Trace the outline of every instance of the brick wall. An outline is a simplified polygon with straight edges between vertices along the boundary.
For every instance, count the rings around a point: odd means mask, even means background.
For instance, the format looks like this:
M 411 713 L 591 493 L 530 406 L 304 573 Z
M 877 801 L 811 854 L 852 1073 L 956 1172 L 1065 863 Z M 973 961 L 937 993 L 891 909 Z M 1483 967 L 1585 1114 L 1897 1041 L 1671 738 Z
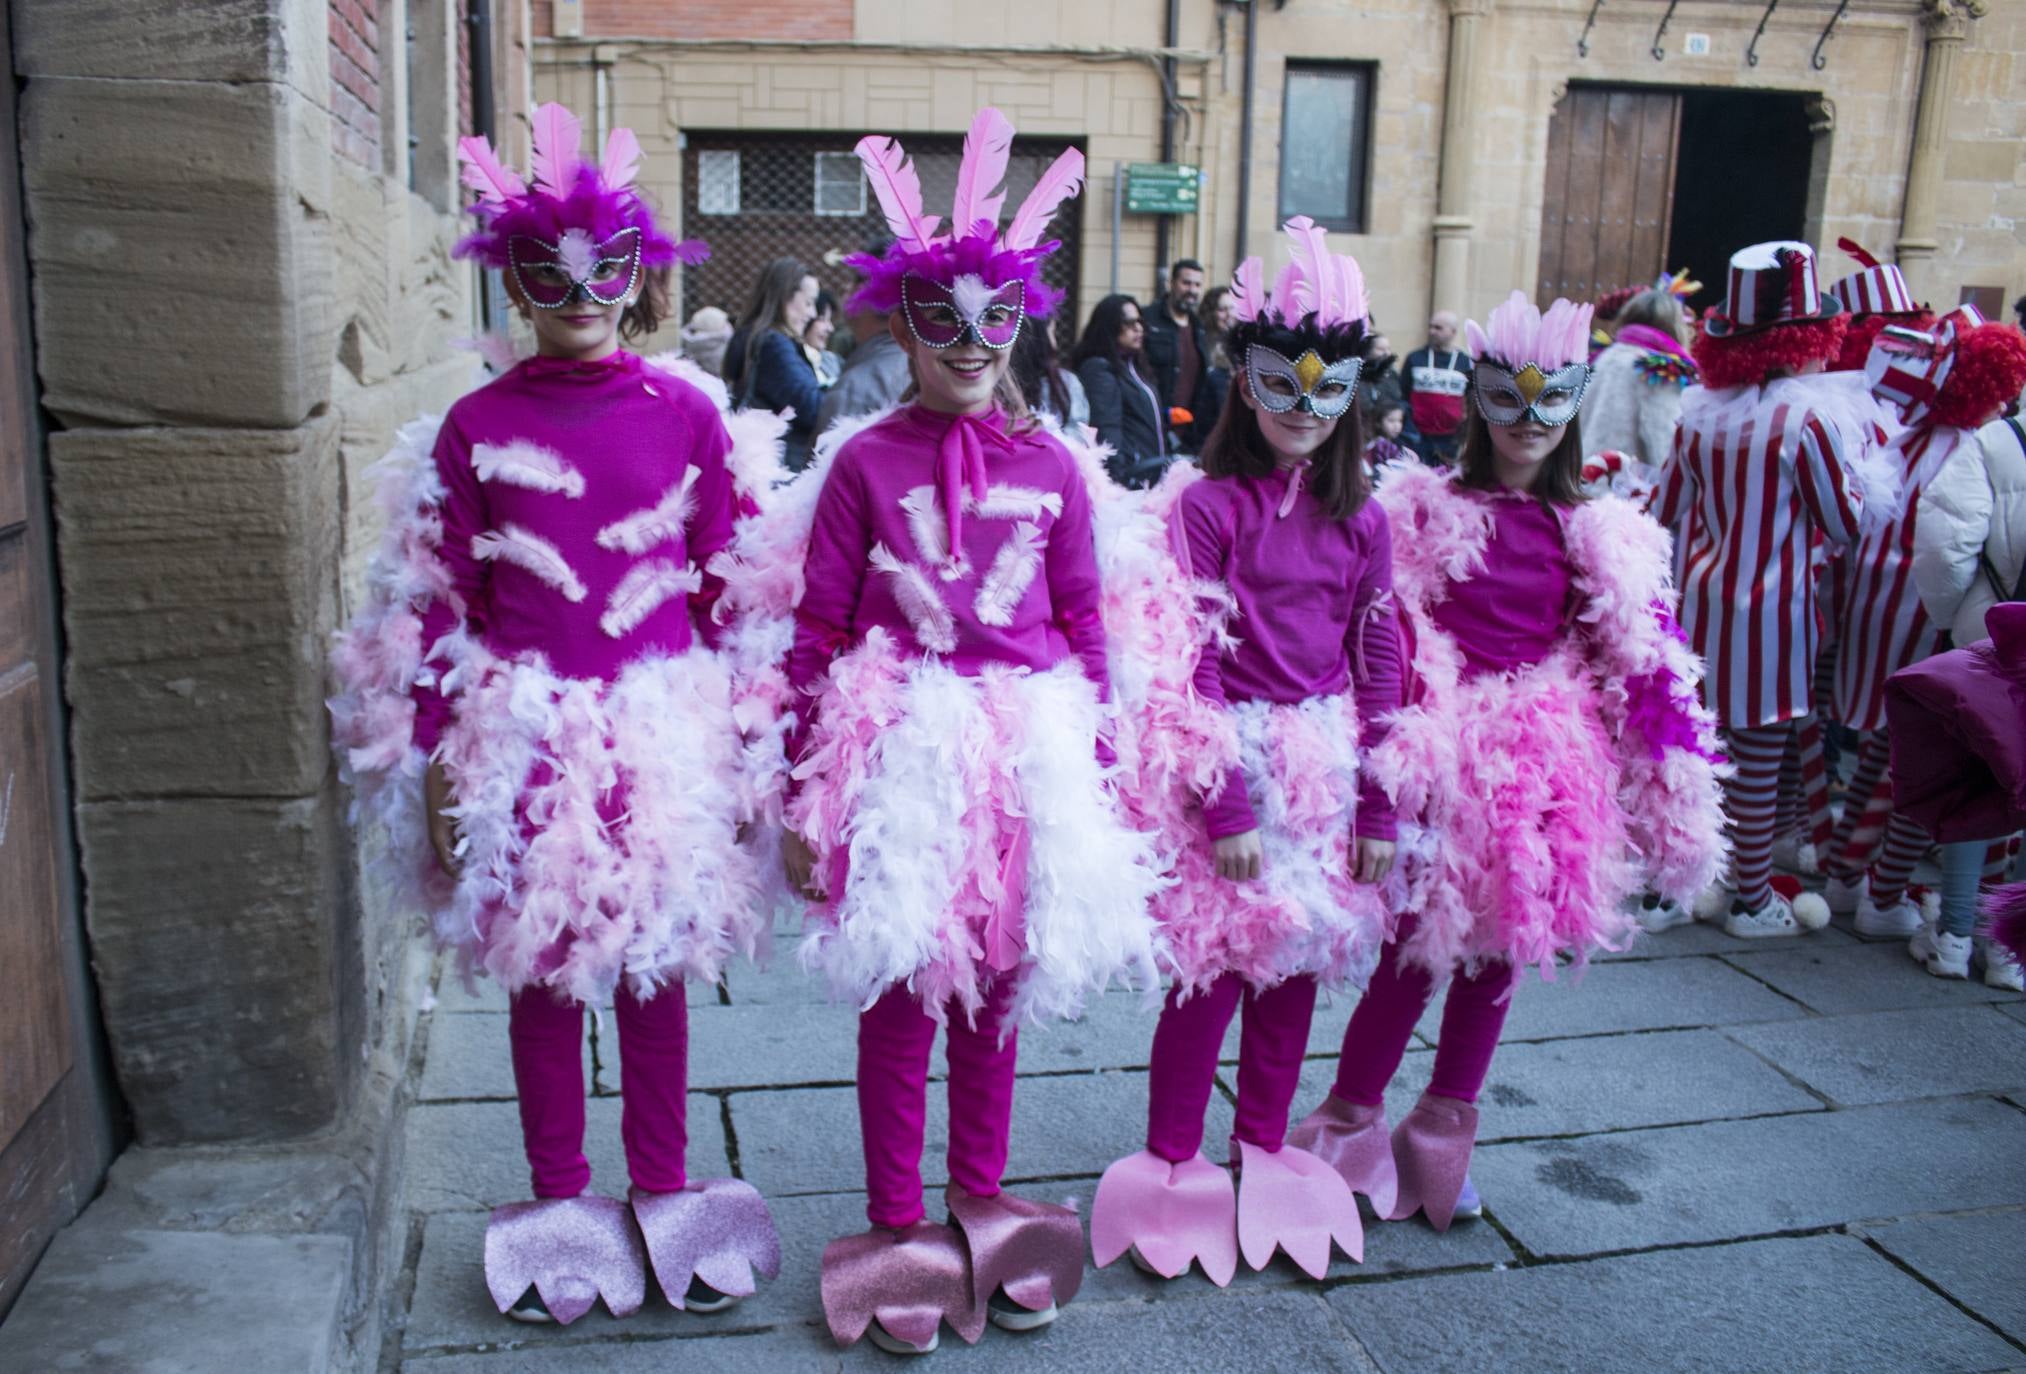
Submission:
M 343 155 L 367 167 L 379 167 L 381 152 L 378 0 L 329 0 L 329 23 L 334 147 Z
M 581 0 L 584 37 L 657 37 L 699 39 L 753 39 L 848 40 L 853 37 L 854 0 Z M 536 37 L 553 36 L 553 0 L 532 0 L 531 29 Z

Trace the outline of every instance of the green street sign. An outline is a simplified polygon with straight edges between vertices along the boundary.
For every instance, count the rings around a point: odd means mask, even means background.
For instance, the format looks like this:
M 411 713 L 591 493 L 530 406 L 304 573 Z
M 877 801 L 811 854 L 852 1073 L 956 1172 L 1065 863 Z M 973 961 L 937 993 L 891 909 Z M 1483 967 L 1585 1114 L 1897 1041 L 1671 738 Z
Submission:
M 1127 168 L 1126 209 L 1132 213 L 1167 214 L 1189 214 L 1198 211 L 1201 193 L 1201 170 L 1194 165 L 1174 163 L 1137 163 Z

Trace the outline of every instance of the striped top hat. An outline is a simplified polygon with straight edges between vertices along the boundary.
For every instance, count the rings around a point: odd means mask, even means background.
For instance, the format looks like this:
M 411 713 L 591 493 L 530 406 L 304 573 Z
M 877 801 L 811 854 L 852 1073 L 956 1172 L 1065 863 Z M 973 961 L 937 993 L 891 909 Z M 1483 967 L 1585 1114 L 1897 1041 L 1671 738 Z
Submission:
M 1900 267 L 1879 263 L 1873 255 L 1852 239 L 1845 237 L 1838 240 L 1839 249 L 1860 263 L 1862 269 L 1840 279 L 1829 288 L 1830 293 L 1839 299 L 1847 310 L 1857 314 L 1917 314 L 1924 308 L 1915 302 Z
M 1727 299 L 1705 319 L 1704 329 L 1711 338 L 1722 338 L 1780 324 L 1805 323 L 1830 318 L 1842 312 L 1842 303 L 1834 297 L 1825 297 L 1819 286 L 1815 255 L 1807 244 L 1795 241 L 1773 241 L 1738 250 L 1729 262 Z
M 1987 322 L 1975 306 L 1966 304 L 1948 313 L 1930 331 L 1889 326 L 1882 330 L 1867 359 L 1866 372 L 1876 396 L 1899 409 L 1904 425 L 1915 428 L 1926 418 L 1952 370 L 1959 335 Z

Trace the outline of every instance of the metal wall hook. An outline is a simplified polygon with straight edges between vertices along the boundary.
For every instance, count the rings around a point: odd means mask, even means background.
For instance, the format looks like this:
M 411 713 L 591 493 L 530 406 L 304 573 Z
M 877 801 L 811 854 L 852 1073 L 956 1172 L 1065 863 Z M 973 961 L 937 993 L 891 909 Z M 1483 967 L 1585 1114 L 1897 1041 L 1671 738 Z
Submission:
M 1588 40 L 1596 22 L 1598 14 L 1605 0 L 1594 0 L 1577 45 L 1579 57 L 1586 58 L 1589 54 Z
M 1680 0 L 1671 0 L 1655 34 L 1650 54 L 1655 61 L 1664 61 L 1666 53 L 1663 44 L 1664 36 L 1668 29 L 1672 16 L 1677 8 Z
M 1756 52 L 1756 47 L 1765 30 L 1768 22 L 1777 8 L 1779 0 L 1768 0 L 1767 7 L 1763 13 L 1746 51 L 1746 61 L 1749 66 L 1755 67 L 1760 63 Z
M 1816 70 L 1823 70 L 1828 62 L 1822 50 L 1831 37 L 1836 26 L 1849 7 L 1850 0 L 1841 0 L 1837 8 L 1817 41 L 1811 56 L 1811 66 Z

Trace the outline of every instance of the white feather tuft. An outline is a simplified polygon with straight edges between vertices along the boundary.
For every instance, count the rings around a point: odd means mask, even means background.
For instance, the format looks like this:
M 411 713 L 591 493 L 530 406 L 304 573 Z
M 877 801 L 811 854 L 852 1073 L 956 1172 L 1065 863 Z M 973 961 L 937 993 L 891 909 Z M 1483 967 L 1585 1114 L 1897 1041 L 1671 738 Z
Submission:
M 983 580 L 974 603 L 974 610 L 980 623 L 996 626 L 1010 626 L 1015 610 L 1031 585 L 1039 568 L 1043 544 L 1041 528 L 1029 521 L 1017 524 L 1007 542 L 1001 546 Z
M 898 607 L 907 618 L 918 642 L 929 652 L 943 654 L 955 652 L 956 642 L 953 616 L 922 568 L 896 558 L 882 542 L 871 549 L 870 564 L 875 571 L 887 574 L 893 579 L 893 592 Z
M 600 621 L 600 628 L 609 638 L 622 638 L 667 601 L 696 593 L 702 586 L 701 575 L 693 565 L 679 568 L 669 561 L 656 559 L 643 562 L 633 567 L 621 580 L 608 598 L 607 607 Z
M 604 548 L 638 555 L 679 537 L 694 510 L 693 489 L 701 471 L 693 466 L 686 470 L 679 483 L 669 488 L 655 506 L 628 516 L 601 529 L 595 541 Z
M 910 489 L 900 503 L 908 524 L 918 557 L 925 562 L 938 567 L 947 566 L 950 556 L 947 522 L 937 502 L 934 488 L 927 484 Z
M 1060 518 L 1062 508 L 1062 493 L 1012 485 L 996 485 L 989 488 L 983 503 L 967 496 L 965 509 L 983 519 L 1039 520 L 1043 515 Z
M 519 487 L 533 491 L 563 494 L 572 499 L 581 498 L 585 489 L 585 479 L 555 450 L 531 441 L 515 440 L 503 445 L 475 444 L 472 450 L 472 464 L 480 480 Z
M 502 561 L 516 565 L 557 590 L 572 603 L 582 602 L 589 593 L 567 561 L 552 543 L 510 522 L 496 531 L 487 531 L 473 537 L 471 547 L 473 556 L 478 559 Z

